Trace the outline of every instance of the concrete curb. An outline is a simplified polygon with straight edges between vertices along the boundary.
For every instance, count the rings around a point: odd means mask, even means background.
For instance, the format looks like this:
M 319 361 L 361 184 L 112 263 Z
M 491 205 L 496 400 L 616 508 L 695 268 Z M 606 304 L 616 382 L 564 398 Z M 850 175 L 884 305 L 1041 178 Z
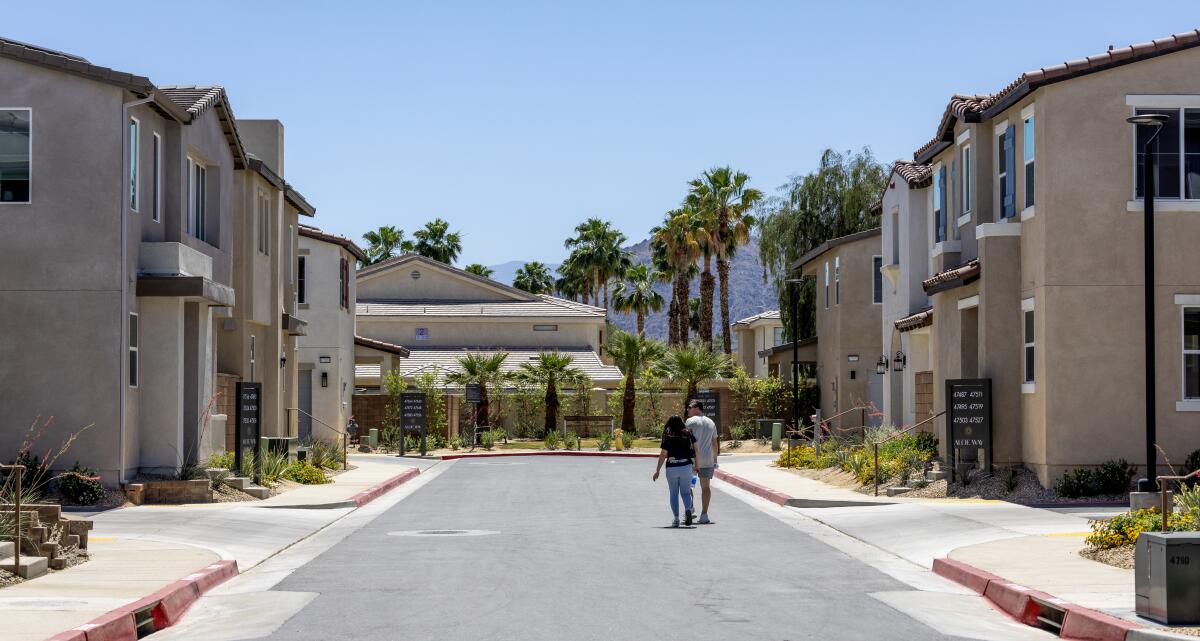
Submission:
M 792 497 L 777 491 L 729 473 L 717 468 L 714 477 L 742 489 L 748 491 L 776 504 L 782 506 L 786 504 Z
M 625 452 L 575 451 L 562 451 L 509 452 L 488 452 L 476 454 L 452 454 L 439 457 L 432 457 L 442 460 L 453 460 L 469 458 L 480 458 L 526 456 L 595 456 L 625 458 L 657 458 L 658 454 L 641 452 Z
M 155 632 L 174 625 L 201 596 L 222 583 L 238 574 L 236 561 L 226 560 L 212 564 L 165 587 L 150 595 L 120 607 L 77 627 L 50 637 L 47 641 L 136 641 L 138 637 L 136 614 L 148 611 L 154 623 Z
M 962 585 L 983 596 L 999 609 L 1027 625 L 1038 627 L 1038 617 L 1043 614 L 1043 603 L 1064 612 L 1060 637 L 1085 641 L 1132 641 L 1195 638 L 1146 627 L 1130 621 L 1077 605 L 1036 590 L 1010 582 L 998 576 L 954 559 L 943 558 L 934 560 L 933 573 Z
M 410 480 L 420 474 L 420 469 L 416 468 L 411 468 L 400 474 L 392 477 L 374 486 L 356 494 L 349 499 L 349 503 L 356 507 L 361 507 L 380 497 L 396 487 Z

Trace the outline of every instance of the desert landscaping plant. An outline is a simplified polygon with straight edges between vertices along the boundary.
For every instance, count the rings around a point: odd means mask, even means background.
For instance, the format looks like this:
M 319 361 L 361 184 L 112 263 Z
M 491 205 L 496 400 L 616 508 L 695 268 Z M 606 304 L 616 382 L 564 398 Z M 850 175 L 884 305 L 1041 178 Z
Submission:
M 558 450 L 562 445 L 562 439 L 557 430 L 551 429 L 546 434 L 544 441 L 545 450 Z
M 77 461 L 73 468 L 62 475 L 59 480 L 59 491 L 68 502 L 79 505 L 93 505 L 104 499 L 105 493 L 99 477 L 93 470 L 81 467 Z
M 323 469 L 311 464 L 306 461 L 297 461 L 289 464 L 284 470 L 281 475 L 282 478 L 298 483 L 305 484 L 322 484 L 330 482 L 327 476 Z

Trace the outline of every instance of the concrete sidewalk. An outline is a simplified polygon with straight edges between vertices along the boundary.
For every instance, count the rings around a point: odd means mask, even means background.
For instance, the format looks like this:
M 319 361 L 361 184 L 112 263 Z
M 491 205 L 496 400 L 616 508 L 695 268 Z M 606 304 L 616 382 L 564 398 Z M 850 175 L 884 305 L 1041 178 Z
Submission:
M 1134 573 L 1078 556 L 1090 527 L 1087 517 L 993 500 L 927 499 L 901 497 L 877 498 L 803 477 L 773 466 L 773 457 L 721 457 L 722 471 L 786 496 L 785 504 L 806 516 L 899 557 L 931 569 L 937 559 L 949 558 L 1017 585 L 1151 629 L 1162 627 L 1134 615 Z M 858 505 L 838 506 L 854 500 Z
M 174 584 L 217 561 L 234 561 L 243 572 L 337 521 L 356 508 L 355 498 L 381 492 L 396 482 L 436 463 L 370 455 L 351 455 L 350 462 L 358 468 L 336 475 L 334 484 L 298 487 L 278 496 L 257 502 L 131 507 L 94 514 L 89 562 L 0 591 L 0 637 L 7 641 L 41 641 L 66 630 L 73 629 Z

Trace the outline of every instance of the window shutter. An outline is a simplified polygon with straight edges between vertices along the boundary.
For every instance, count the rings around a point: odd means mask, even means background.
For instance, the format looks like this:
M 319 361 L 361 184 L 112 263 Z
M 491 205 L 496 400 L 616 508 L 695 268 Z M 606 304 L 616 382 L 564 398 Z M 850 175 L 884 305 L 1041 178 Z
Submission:
M 1004 148 L 1005 168 L 1007 177 L 1005 191 L 1003 195 L 1002 212 L 1003 217 L 1011 217 L 1015 215 L 1015 144 L 1015 126 L 1010 124 L 1006 130 L 1004 138 Z
M 939 208 L 940 214 L 937 224 L 939 225 L 938 235 L 942 241 L 949 240 L 949 226 L 947 222 L 949 214 L 947 207 L 947 192 L 946 169 L 944 166 L 939 169 L 939 179 L 941 187 Z

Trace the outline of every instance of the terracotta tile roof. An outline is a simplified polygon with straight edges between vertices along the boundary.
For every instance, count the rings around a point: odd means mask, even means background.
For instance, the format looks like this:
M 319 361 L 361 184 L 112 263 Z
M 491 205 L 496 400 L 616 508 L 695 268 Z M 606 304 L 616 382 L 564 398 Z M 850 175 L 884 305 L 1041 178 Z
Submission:
M 933 312 L 931 307 L 909 316 L 896 320 L 894 323 L 895 328 L 902 333 L 923 327 L 932 325 L 933 321 Z
M 747 326 L 759 320 L 777 320 L 781 319 L 781 315 L 780 310 L 769 310 L 735 321 L 731 326 Z
M 1042 86 L 1123 65 L 1200 46 L 1200 28 L 1148 42 L 1110 49 L 1103 53 L 1025 72 L 997 92 L 990 94 L 968 95 L 956 95 L 952 97 L 941 119 L 935 137 L 914 153 L 914 159 L 922 162 L 938 151 L 940 146 L 949 143 L 948 135 L 952 132 L 955 120 L 974 122 L 987 119 L 1005 109 L 1025 95 Z
M 235 170 L 247 167 L 247 154 L 238 133 L 236 120 L 226 92 L 221 85 L 202 86 L 190 85 L 188 86 L 162 86 L 157 89 L 178 107 L 189 115 L 189 120 L 193 120 L 211 108 L 216 109 L 218 121 L 224 133 L 234 157 Z
M 973 259 L 965 264 L 945 270 L 923 281 L 922 286 L 926 293 L 930 294 L 954 288 L 970 282 L 977 278 L 981 270 L 981 264 L 979 259 Z
M 902 160 L 897 160 L 892 167 L 892 171 L 906 180 L 910 186 L 919 188 L 928 185 L 932 178 L 932 167 L 928 164 L 919 164 L 912 161 Z
M 317 228 L 305 225 L 299 225 L 298 232 L 300 236 L 311 238 L 339 245 L 345 249 L 357 259 L 364 262 L 367 258 L 366 253 L 355 243 L 351 240 L 342 236 L 326 232 Z
M 390 353 L 404 357 L 408 357 L 411 351 L 403 346 L 358 335 L 354 335 L 354 344 Z

